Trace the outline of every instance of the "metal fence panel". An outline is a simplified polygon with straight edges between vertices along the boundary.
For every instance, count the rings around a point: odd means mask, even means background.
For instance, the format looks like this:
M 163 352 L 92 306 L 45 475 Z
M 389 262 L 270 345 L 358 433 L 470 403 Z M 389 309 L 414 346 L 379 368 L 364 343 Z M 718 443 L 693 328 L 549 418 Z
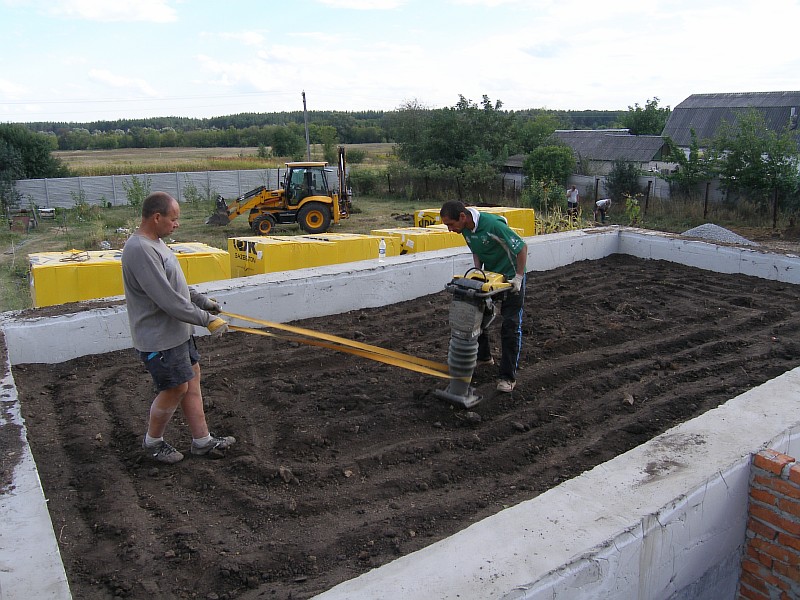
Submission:
M 22 198 L 21 205 L 26 206 L 32 203 L 40 207 L 72 208 L 80 198 L 91 205 L 116 206 L 129 204 L 126 188 L 130 188 L 135 177 L 150 191 L 165 191 L 180 201 L 187 201 L 187 194 L 195 194 L 202 199 L 214 199 L 219 194 L 228 199 L 240 197 L 250 190 L 263 186 L 269 189 L 278 189 L 286 169 L 269 169 L 163 173 L 24 180 L 15 181 L 15 188 Z M 327 173 L 330 189 L 338 189 L 338 176 L 334 167 Z

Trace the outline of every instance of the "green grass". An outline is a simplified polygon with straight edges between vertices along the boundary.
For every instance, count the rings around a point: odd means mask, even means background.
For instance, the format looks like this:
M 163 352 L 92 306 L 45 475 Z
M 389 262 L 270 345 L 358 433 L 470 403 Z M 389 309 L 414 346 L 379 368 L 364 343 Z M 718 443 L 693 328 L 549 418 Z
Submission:
M 128 234 L 116 232 L 119 228 L 133 231 L 139 223 L 138 211 L 127 205 L 107 208 L 93 207 L 89 210 L 76 208 L 67 210 L 57 209 L 56 220 L 40 222 L 38 227 L 26 233 L 0 229 L 0 312 L 30 308 L 32 304 L 29 286 L 29 267 L 28 254 L 43 252 L 61 252 L 71 250 L 101 250 L 100 243 L 107 240 L 114 249 L 122 248 Z M 366 197 L 355 199 L 355 214 L 331 228 L 331 232 L 368 234 L 373 229 L 412 226 L 414 222 L 396 218 L 402 215 L 411 215 L 415 209 L 437 207 L 437 202 L 416 202 L 401 200 L 387 200 Z M 180 226 L 171 238 L 178 242 L 199 242 L 228 251 L 228 238 L 253 235 L 245 215 L 238 217 L 225 227 L 205 225 L 205 220 L 213 212 L 213 202 L 186 203 L 181 204 Z M 274 235 L 303 235 L 297 224 L 276 226 Z

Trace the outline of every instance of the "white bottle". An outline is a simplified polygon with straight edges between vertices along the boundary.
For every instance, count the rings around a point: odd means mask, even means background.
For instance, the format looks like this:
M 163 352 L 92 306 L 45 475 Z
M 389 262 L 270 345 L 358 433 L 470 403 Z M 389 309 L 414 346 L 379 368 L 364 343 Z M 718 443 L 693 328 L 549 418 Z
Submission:
M 378 258 L 379 262 L 384 262 L 384 260 L 386 256 L 386 243 L 384 239 L 385 238 L 381 238 L 378 248 Z

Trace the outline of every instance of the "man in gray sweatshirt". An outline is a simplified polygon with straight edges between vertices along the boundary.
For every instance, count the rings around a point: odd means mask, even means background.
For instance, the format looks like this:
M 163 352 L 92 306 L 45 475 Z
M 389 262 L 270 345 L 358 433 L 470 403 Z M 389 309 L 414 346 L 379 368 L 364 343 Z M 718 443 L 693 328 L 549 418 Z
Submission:
M 181 407 L 192 435 L 191 454 L 218 457 L 237 440 L 232 436 L 222 437 L 210 433 L 205 417 L 200 382 L 199 356 L 193 335 L 195 325 L 206 327 L 216 338 L 227 331 L 228 324 L 219 316 L 220 305 L 188 286 L 176 256 L 162 239 L 172 234 L 179 227 L 180 207 L 177 201 L 165 192 L 154 192 L 143 201 L 141 224 L 124 246 L 121 260 L 124 289 L 133 344 L 154 382 L 157 392 L 150 409 L 147 433 L 142 444 L 147 455 L 159 462 L 173 464 L 183 459 L 184 455 L 163 439 L 164 432 L 177 407 Z

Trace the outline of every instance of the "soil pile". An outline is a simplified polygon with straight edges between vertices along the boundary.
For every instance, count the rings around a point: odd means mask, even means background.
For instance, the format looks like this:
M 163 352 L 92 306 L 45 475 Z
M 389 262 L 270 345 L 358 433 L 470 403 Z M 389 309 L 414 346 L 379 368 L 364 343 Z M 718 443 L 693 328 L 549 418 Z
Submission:
M 529 498 L 798 365 L 800 325 L 794 286 L 747 277 L 716 274 L 669 263 L 617 256 L 529 275 L 520 374 L 514 394 L 495 393 L 495 367 L 480 367 L 473 378 L 483 401 L 470 412 L 453 407 L 432 395 L 446 382 L 348 355 L 244 333 L 227 334 L 219 341 L 199 338 L 209 423 L 217 434 L 236 435 L 239 441 L 223 460 L 191 459 L 170 467 L 156 465 L 141 456 L 140 443 L 152 394 L 150 379 L 131 351 L 87 357 L 55 365 L 21 365 L 14 370 L 23 410 L 73 594 L 87 600 L 118 598 L 305 598 L 447 536 L 498 511 Z M 410 302 L 299 322 L 301 326 L 440 361 L 447 360 L 449 295 L 445 291 Z M 179 412 L 167 432 L 167 439 L 181 449 L 189 448 L 189 434 Z M 492 331 L 496 350 L 499 335 L 495 324 Z

